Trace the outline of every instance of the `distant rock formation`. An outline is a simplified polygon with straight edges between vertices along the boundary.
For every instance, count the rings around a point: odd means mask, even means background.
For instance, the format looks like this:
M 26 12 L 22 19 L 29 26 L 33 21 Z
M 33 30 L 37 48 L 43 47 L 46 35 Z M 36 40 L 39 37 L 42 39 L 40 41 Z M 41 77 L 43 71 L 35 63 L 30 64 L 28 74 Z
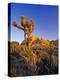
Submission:
M 54 40 L 50 41 L 50 47 L 53 47 L 58 48 L 58 40 Z
M 38 45 L 43 48 L 47 48 L 50 47 L 54 48 L 58 48 L 58 40 L 54 40 L 50 41 L 43 38 L 39 38 L 35 36 L 32 36 L 31 39 L 30 43 L 31 45 L 32 46 L 37 44 Z M 21 45 L 25 45 L 25 41 L 26 40 L 22 41 Z

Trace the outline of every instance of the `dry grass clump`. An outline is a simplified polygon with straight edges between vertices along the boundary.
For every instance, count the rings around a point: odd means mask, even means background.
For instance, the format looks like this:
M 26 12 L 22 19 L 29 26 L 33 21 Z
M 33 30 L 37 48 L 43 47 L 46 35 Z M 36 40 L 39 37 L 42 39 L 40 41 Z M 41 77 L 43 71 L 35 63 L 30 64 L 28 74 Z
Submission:
M 37 55 L 35 53 L 34 54 L 32 50 L 25 46 L 20 46 L 20 50 L 19 54 L 26 62 L 36 64 L 37 62 Z
M 37 58 L 36 54 L 32 53 L 34 52 L 26 46 L 14 44 L 12 42 L 10 45 L 10 54 L 15 55 L 18 59 L 22 60 L 21 59 L 29 63 L 31 63 L 36 64 L 37 62 Z

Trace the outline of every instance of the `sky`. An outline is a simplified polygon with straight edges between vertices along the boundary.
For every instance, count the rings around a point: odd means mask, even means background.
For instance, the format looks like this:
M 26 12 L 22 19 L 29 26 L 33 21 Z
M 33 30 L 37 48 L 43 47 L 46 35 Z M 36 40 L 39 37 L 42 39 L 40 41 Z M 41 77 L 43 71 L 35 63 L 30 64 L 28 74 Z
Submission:
M 9 30 L 11 27 L 10 36 L 10 40 L 12 41 L 16 41 L 20 42 L 24 40 L 24 32 L 23 31 L 16 28 L 12 26 L 12 22 L 15 21 L 16 21 L 17 24 L 21 25 L 20 22 L 21 22 L 21 18 L 20 17 L 24 15 L 24 17 L 25 15 L 28 21 L 32 18 L 33 18 L 34 22 L 34 32 L 33 30 L 32 35 L 39 37 L 46 38 L 44 39 L 50 40 L 54 40 L 58 39 L 58 6 L 44 5 L 39 5 L 35 4 L 37 5 L 33 4 L 34 5 L 30 4 L 24 4 L 16 3 L 12 3 L 10 4 L 11 8 L 10 6 L 11 10 L 10 14 L 8 11 L 9 16 L 8 14 L 8 17 L 9 18 L 10 15 L 11 20 L 8 19 L 8 21 L 8 22 L 11 21 L 10 27 Z

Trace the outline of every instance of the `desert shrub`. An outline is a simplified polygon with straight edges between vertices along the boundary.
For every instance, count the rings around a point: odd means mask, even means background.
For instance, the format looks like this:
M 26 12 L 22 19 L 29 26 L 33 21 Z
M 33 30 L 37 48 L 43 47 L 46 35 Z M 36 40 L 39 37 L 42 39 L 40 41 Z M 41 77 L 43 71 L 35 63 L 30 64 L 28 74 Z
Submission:
M 29 63 L 31 63 L 36 64 L 37 60 L 37 58 L 36 54 L 32 53 L 34 52 L 26 46 L 24 45 L 19 45 L 14 43 L 10 43 L 10 54 L 14 55 L 15 56 L 19 59 L 22 59 Z
M 20 51 L 19 55 L 28 62 L 31 63 L 36 64 L 37 60 L 37 58 L 36 54 L 33 53 L 33 51 L 25 46 L 26 47 L 22 46 L 20 47 Z
M 44 74 L 55 73 L 59 72 L 57 71 L 58 67 L 58 62 L 57 64 L 58 60 L 57 61 L 58 57 L 58 53 L 57 55 L 58 51 L 57 53 L 58 50 L 56 50 L 53 48 L 44 48 L 39 45 L 41 44 L 37 45 L 39 44 L 36 44 L 30 48 L 25 45 L 22 45 L 14 43 L 10 43 L 10 49 L 9 47 L 10 51 L 10 54 L 8 55 L 14 55 L 12 56 L 16 57 L 17 60 L 15 61 L 19 60 L 18 61 L 16 64 L 16 66 L 19 61 L 19 66 L 16 68 L 17 67 L 13 67 L 11 70 L 11 74 L 15 76 L 16 75 L 27 75 L 40 74 Z M 14 65 L 15 65 L 15 64 L 13 61 Z

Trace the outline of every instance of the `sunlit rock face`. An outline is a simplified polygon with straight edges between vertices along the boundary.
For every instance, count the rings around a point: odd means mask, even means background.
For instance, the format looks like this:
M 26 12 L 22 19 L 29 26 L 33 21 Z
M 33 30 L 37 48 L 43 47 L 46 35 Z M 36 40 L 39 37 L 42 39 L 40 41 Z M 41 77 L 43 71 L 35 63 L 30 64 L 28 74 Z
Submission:
M 50 41 L 43 38 L 40 38 L 36 36 L 31 36 L 30 41 L 30 43 L 29 43 L 31 47 L 35 46 L 39 46 L 41 48 L 58 48 L 58 40 L 54 40 Z M 21 45 L 25 45 L 25 40 L 21 42 Z

